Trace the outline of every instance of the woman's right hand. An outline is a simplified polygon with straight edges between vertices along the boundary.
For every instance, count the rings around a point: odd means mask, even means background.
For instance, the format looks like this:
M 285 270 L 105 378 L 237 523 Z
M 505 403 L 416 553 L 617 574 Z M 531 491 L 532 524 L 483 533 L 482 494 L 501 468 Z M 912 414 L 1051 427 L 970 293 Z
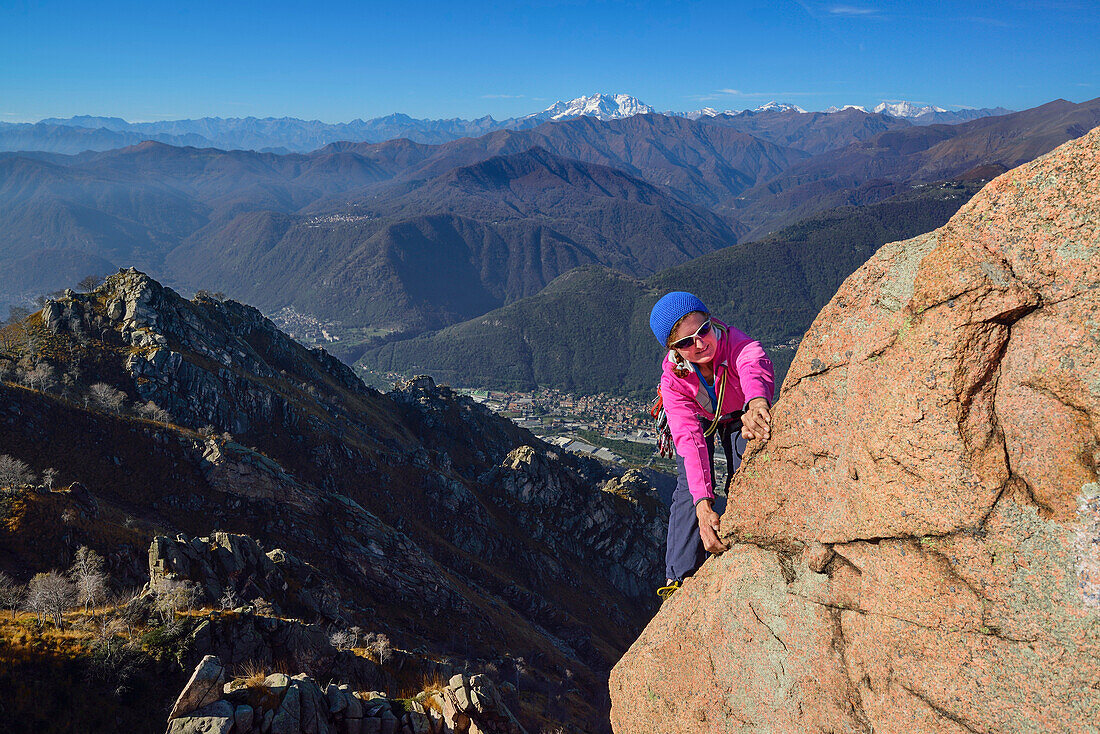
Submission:
M 767 399 L 759 397 L 750 401 L 746 410 L 742 416 L 742 437 L 748 440 L 759 438 L 766 439 L 770 438 L 770 429 L 771 417 Z
M 713 501 L 709 499 L 703 499 L 696 506 L 696 511 L 700 535 L 705 549 L 711 553 L 718 554 L 728 550 L 729 546 L 725 544 L 719 539 L 720 525 L 720 516 L 713 510 Z

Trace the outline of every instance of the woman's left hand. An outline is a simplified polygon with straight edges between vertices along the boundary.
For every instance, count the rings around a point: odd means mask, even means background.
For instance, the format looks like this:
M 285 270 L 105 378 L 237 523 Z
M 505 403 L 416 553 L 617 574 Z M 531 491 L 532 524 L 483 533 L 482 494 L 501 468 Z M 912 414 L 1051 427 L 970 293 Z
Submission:
M 766 439 L 770 438 L 770 429 L 771 417 L 767 398 L 759 397 L 750 401 L 747 408 L 742 417 L 742 437 L 748 440 L 759 438 Z

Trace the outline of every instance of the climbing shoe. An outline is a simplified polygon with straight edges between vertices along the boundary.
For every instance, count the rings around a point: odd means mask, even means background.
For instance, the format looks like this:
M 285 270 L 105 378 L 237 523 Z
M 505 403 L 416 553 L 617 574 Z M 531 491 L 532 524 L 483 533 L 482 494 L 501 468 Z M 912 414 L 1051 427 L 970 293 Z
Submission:
M 663 599 L 661 600 L 666 600 L 672 596 L 672 594 L 682 586 L 682 580 L 668 580 L 665 586 L 660 587 L 657 591 L 657 595 Z

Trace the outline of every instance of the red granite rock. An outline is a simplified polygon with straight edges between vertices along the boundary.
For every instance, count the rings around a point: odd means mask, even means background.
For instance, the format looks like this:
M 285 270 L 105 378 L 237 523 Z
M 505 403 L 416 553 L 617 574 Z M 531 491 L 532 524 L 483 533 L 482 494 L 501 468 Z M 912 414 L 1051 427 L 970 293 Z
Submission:
M 616 734 L 663 732 L 1055 732 L 1100 730 L 1100 294 L 1100 128 L 994 180 L 940 230 L 885 247 L 846 281 L 804 337 L 775 408 L 771 440 L 753 443 L 729 490 L 730 503 L 721 525 L 732 550 L 711 561 L 666 604 L 611 674 L 612 720 Z

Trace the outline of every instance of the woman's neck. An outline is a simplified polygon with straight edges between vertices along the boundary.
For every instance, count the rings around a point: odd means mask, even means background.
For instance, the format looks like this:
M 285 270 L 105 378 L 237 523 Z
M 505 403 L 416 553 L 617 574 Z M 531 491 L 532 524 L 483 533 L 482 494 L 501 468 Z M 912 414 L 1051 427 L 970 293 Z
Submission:
M 714 376 L 713 362 L 707 362 L 705 363 L 698 363 L 695 365 L 702 377 L 707 380 L 708 383 L 712 383 Z

